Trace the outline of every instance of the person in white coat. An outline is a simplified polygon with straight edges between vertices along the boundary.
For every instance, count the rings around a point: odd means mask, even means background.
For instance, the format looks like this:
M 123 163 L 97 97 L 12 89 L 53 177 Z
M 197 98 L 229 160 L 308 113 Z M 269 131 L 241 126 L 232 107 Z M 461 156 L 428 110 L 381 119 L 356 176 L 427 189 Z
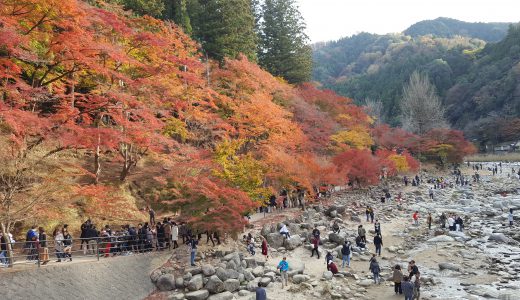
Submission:
M 176 223 L 174 221 L 172 227 L 171 231 L 171 235 L 173 244 L 173 249 L 175 249 L 179 247 L 178 243 L 178 239 L 179 229 Z

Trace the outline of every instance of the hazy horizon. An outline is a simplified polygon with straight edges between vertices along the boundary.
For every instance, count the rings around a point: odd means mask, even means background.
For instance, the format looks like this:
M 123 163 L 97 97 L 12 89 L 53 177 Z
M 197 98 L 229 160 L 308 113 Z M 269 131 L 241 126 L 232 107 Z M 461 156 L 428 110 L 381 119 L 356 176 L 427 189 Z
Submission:
M 520 9 L 520 1 L 516 0 L 425 0 L 421 1 L 413 0 L 359 0 L 355 1 L 347 0 L 296 0 L 307 25 L 307 31 L 312 43 L 335 40 L 361 32 L 367 32 L 381 34 L 401 32 L 419 21 L 435 19 L 439 17 L 446 17 L 468 22 L 520 22 L 520 17 L 517 13 Z

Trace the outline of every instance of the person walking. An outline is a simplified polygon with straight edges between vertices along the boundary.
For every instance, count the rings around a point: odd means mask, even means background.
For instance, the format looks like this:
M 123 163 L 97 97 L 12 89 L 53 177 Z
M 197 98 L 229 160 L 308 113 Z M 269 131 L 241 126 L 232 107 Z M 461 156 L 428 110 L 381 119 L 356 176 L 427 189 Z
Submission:
M 514 209 L 510 208 L 508 216 L 509 226 L 512 227 L 513 225 L 514 218 L 513 214 L 513 210 Z
M 381 249 L 383 245 L 383 242 L 382 237 L 380 233 L 378 233 L 374 238 L 374 242 L 375 250 L 377 255 L 381 256 Z
M 288 274 L 287 274 L 289 267 L 286 257 L 283 257 L 282 262 L 281 260 L 277 267 L 277 270 L 280 270 L 282 285 L 282 289 L 286 286 L 288 286 Z
M 419 300 L 420 298 L 420 289 L 421 283 L 420 276 L 420 272 L 417 272 L 415 275 L 415 280 L 413 284 L 414 286 L 413 294 L 414 296 L 414 300 Z
M 163 222 L 164 240 L 165 248 L 171 249 L 172 239 L 172 228 L 171 219 L 169 218 L 164 218 Z
M 433 188 L 430 187 L 429 190 L 429 198 L 432 200 L 434 200 L 434 192 Z
M 394 291 L 396 295 L 399 294 L 403 294 L 401 283 L 403 280 L 403 273 L 402 273 L 400 265 L 396 265 L 393 270 L 393 274 L 392 279 L 394 283 Z
M 154 226 L 155 224 L 155 212 L 149 205 L 147 208 L 149 215 L 149 224 L 150 226 Z
M 318 225 L 315 225 L 314 230 L 313 228 L 312 235 L 313 237 L 318 239 L 319 241 L 320 237 L 320 230 L 318 229 Z
M 403 281 L 401 284 L 402 290 L 405 297 L 404 299 L 407 300 L 413 300 L 414 292 L 414 284 L 409 281 L 409 277 L 407 276 L 403 276 Z
M 171 230 L 171 238 L 173 245 L 173 249 L 175 249 L 179 247 L 178 243 L 179 229 L 179 228 L 175 222 L 174 221 Z
M 194 236 L 190 236 L 189 246 L 190 254 L 190 262 L 191 266 L 196 266 L 195 261 L 196 254 L 198 242 L 198 240 L 196 240 Z
M 71 260 L 72 262 L 72 241 L 73 243 L 72 237 L 67 228 L 65 226 L 63 229 L 63 241 L 64 249 L 63 247 L 64 258 L 68 257 L 70 262 Z
M 342 256 L 342 267 L 345 268 L 345 262 L 347 265 L 347 267 L 350 267 L 350 260 L 351 256 L 352 248 L 350 241 L 345 241 L 343 246 L 341 250 Z
M 61 259 L 64 258 L 63 253 L 64 246 L 63 242 L 64 238 L 61 227 L 59 226 L 57 227 L 56 227 L 53 233 L 55 249 L 56 255 L 58 260 L 55 262 L 61 262 Z
M 380 268 L 376 258 L 376 256 L 374 253 L 373 256 L 370 260 L 369 270 L 370 270 L 373 275 L 374 283 L 379 284 L 380 284 L 380 280 L 379 278 L 380 272 Z
M 256 295 L 255 300 L 267 300 L 266 289 L 265 291 L 264 287 L 263 287 L 261 282 L 258 282 L 258 286 L 256 290 Z
M 366 231 L 361 224 L 360 226 L 359 224 L 358 229 L 358 236 L 361 237 L 361 242 L 365 243 L 366 245 Z
M 375 235 L 376 234 L 381 234 L 381 225 L 379 221 L 380 220 L 376 220 L 374 224 Z
M 265 258 L 266 262 L 267 261 L 269 257 L 268 254 L 268 244 L 266 239 L 264 238 L 266 237 L 262 237 L 262 241 L 261 248 L 262 254 Z
M 418 226 L 419 224 L 418 220 L 419 218 L 419 213 L 420 212 L 416 211 L 415 212 L 412 217 L 413 217 L 414 223 L 414 225 Z
M 433 221 L 431 213 L 428 213 L 427 222 L 429 231 L 430 230 L 431 230 L 432 221 Z
M 372 207 L 370 207 L 370 215 L 371 223 L 374 223 L 374 219 L 375 215 L 374 211 Z
M 367 223 L 369 221 L 370 213 L 370 206 L 367 206 L 365 211 L 366 215 L 366 219 Z
M 455 218 L 454 220 L 453 215 L 450 214 L 447 220 L 449 229 L 449 231 L 455 231 Z
M 48 248 L 47 241 L 47 235 L 43 227 L 39 227 L 39 249 L 40 261 L 41 261 L 43 265 L 45 265 L 50 261 L 49 258 Z
M 27 231 L 26 236 L 26 244 L 27 258 L 25 258 L 29 261 L 33 261 L 37 260 L 38 256 L 38 236 L 37 227 L 38 226 L 34 225 Z
M 440 217 L 441 228 L 444 229 L 446 227 L 446 223 L 447 219 L 445 213 L 443 212 Z
M 313 237 L 312 241 L 313 249 L 312 247 L 311 257 L 315 256 L 314 255 L 315 252 L 318 260 L 320 258 L 319 249 L 319 238 L 317 237 Z

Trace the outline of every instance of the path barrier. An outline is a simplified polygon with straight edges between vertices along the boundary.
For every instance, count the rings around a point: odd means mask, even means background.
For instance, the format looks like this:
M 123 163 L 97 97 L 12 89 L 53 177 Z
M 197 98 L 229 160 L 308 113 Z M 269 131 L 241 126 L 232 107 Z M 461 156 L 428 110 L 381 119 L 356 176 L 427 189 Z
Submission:
M 60 260 L 63 262 L 78 260 L 85 261 L 98 261 L 102 258 L 114 256 L 128 256 L 147 253 L 154 251 L 169 250 L 165 243 L 159 246 L 156 240 L 150 242 L 139 238 L 139 236 L 113 236 L 109 237 L 81 238 L 73 238 L 71 243 L 70 250 L 65 248 L 66 246 L 57 245 L 56 241 L 49 239 L 43 248 L 39 242 L 17 242 L 11 243 L 12 254 L 9 258 L 7 254 L 0 256 L 0 273 L 2 268 L 7 268 L 11 269 L 15 268 L 40 267 L 48 265 L 55 265 Z

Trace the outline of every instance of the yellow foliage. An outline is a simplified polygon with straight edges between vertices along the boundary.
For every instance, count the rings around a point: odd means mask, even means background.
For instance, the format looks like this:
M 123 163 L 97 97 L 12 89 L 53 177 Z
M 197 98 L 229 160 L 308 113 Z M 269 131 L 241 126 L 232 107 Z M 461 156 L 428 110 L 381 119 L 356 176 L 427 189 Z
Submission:
M 397 172 L 405 172 L 409 171 L 409 166 L 405 156 L 400 155 L 396 154 L 393 154 L 388 157 L 389 160 L 393 161 Z
M 346 145 L 348 148 L 359 149 L 366 149 L 373 145 L 373 141 L 367 128 L 358 126 L 350 130 L 346 130 L 340 131 L 330 137 L 332 146 L 334 149 L 338 149 L 340 150 L 345 148 Z
M 215 151 L 214 160 L 223 168 L 220 170 L 214 170 L 215 175 L 224 179 L 231 183 L 231 185 L 236 187 L 247 193 L 252 200 L 268 199 L 270 193 L 269 189 L 264 187 L 264 180 L 266 172 L 266 169 L 262 162 L 256 159 L 250 154 L 237 154 L 245 142 L 242 140 L 234 140 L 230 141 L 224 141 L 217 145 Z
M 183 142 L 188 138 L 189 132 L 186 127 L 186 124 L 182 121 L 176 118 L 169 118 L 167 120 L 163 130 L 163 134 L 167 136 L 171 136 L 172 137 L 177 138 L 182 142 Z

